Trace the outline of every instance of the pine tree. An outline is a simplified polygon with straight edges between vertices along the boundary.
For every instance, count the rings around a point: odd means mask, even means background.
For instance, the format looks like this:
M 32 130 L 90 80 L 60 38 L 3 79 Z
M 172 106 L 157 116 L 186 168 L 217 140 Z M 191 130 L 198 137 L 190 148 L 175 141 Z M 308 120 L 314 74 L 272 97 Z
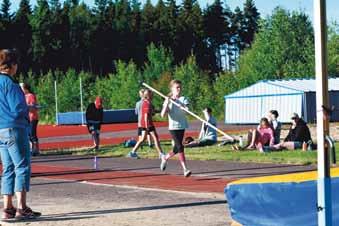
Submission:
M 83 3 L 77 6 L 71 6 L 69 13 L 69 42 L 68 42 L 70 65 L 77 70 L 86 70 L 93 71 L 94 62 L 93 61 L 93 56 L 90 55 L 91 36 L 93 29 L 93 23 L 91 19 L 93 15 L 91 13 L 90 9 Z
M 131 16 L 131 40 L 130 38 L 131 44 L 131 53 L 133 61 L 139 66 L 139 67 L 143 65 L 145 60 L 145 55 L 143 46 L 144 42 L 143 37 L 141 30 L 141 4 L 139 0 L 132 0 L 131 3 L 131 11 L 132 9 Z
M 144 43 L 145 47 L 149 45 L 149 44 L 153 42 L 154 44 L 158 40 L 156 32 L 154 29 L 154 24 L 156 20 L 155 11 L 155 9 L 150 0 L 147 0 L 143 8 L 141 15 L 141 29 L 144 39 Z
M 32 16 L 30 22 L 32 29 L 32 45 L 33 53 L 32 51 L 33 57 L 33 71 L 41 71 L 43 72 L 48 71 L 51 63 L 49 60 L 50 49 L 50 40 L 52 40 L 51 33 L 51 22 L 50 24 L 51 14 L 50 9 L 47 0 L 38 0 Z
M 96 16 L 103 16 L 106 10 L 108 3 L 108 1 L 106 0 L 95 0 L 94 2 L 95 6 L 94 11 L 95 9 L 95 13 L 98 15 Z
M 132 10 L 130 4 L 128 0 L 121 0 L 116 2 L 116 13 L 115 17 L 114 22 L 115 31 L 117 35 L 117 45 L 115 49 L 115 50 L 117 54 L 115 60 L 121 59 L 122 60 L 127 61 L 131 60 L 132 56 L 133 56 L 132 52 L 136 50 L 134 48 L 136 44 L 134 39 L 138 37 L 133 36 L 132 27 Z
M 260 18 L 260 15 L 255 5 L 253 0 L 246 0 L 246 2 L 244 4 L 244 21 L 243 19 L 244 25 L 243 23 L 244 33 L 242 39 L 246 47 L 249 47 L 251 44 L 254 38 L 255 34 L 258 30 L 259 26 L 258 22 Z
M 154 30 L 157 31 L 158 37 L 157 43 L 164 45 L 167 47 L 171 41 L 169 35 L 169 21 L 167 15 L 167 11 L 165 3 L 164 4 L 163 0 L 158 0 L 158 2 L 155 8 L 156 20 L 154 23 Z
M 192 54 L 195 54 L 197 57 L 199 66 L 204 64 L 199 60 L 201 60 L 205 50 L 203 40 L 204 31 L 203 30 L 203 16 L 202 11 L 199 5 L 199 3 L 194 0 L 184 0 L 183 4 L 179 11 L 178 21 L 177 28 L 178 26 L 178 31 L 177 35 L 178 39 L 178 45 L 174 52 L 178 62 L 186 61 L 186 58 Z
M 49 48 L 47 48 L 51 51 L 49 54 L 49 61 L 54 63 L 50 66 L 52 70 L 59 69 L 66 71 L 68 66 L 68 61 L 66 60 L 69 55 L 67 54 L 69 39 L 69 4 L 65 4 L 63 8 L 61 5 L 60 0 L 50 0 L 50 13 L 51 17 L 50 22 L 50 29 L 51 39 L 49 43 Z
M 1 8 L 0 13 L 1 11 L 1 16 L 2 20 L 9 22 L 12 20 L 13 16 L 12 12 L 11 14 L 10 12 L 11 4 L 10 0 L 3 0 L 2 5 L 1 3 Z
M 66 5 L 72 8 L 78 6 L 79 5 L 79 1 L 81 0 L 65 0 L 64 3 L 64 5 Z
M 236 7 L 232 16 L 231 21 L 231 40 L 228 51 L 228 64 L 230 69 L 234 68 L 236 65 L 236 63 L 240 54 L 240 51 L 244 49 L 246 45 L 245 44 L 243 39 L 244 35 L 244 26 L 243 28 L 244 22 L 244 17 L 243 13 L 239 7 Z
M 213 4 L 207 8 L 204 14 L 204 23 L 205 33 L 211 52 L 215 54 L 216 62 L 211 62 L 219 71 L 221 68 L 221 64 L 220 47 L 230 40 L 228 40 L 229 34 L 229 27 L 228 20 L 226 20 L 226 14 L 222 6 L 222 2 L 220 0 L 216 0 Z
M 20 54 L 21 62 L 23 62 L 20 67 L 21 71 L 25 73 L 29 70 L 32 65 L 32 30 L 31 26 L 29 22 L 32 12 L 29 0 L 21 0 L 18 11 L 16 12 L 14 20 L 14 30 L 16 35 L 14 38 L 15 47 L 17 48 Z
M 10 9 L 11 5 L 10 0 L 3 0 L 0 10 L 0 31 L 1 39 L 0 48 L 12 48 L 14 44 L 13 41 L 13 30 L 12 26 L 13 20 L 13 14 L 10 13 Z
M 176 1 L 174 0 L 167 0 L 166 3 L 166 18 L 167 26 L 168 32 L 167 30 L 168 36 L 168 43 L 164 43 L 165 46 L 172 50 L 173 54 L 176 54 L 175 51 L 178 47 L 178 34 L 179 30 L 177 26 L 178 24 L 178 20 L 179 8 L 176 4 Z

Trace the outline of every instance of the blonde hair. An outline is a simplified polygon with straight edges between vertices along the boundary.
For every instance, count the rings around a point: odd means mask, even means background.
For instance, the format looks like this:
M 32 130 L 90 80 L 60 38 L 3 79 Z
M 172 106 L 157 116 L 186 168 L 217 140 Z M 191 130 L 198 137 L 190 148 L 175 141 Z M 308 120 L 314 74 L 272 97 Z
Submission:
M 143 88 L 139 90 L 139 94 L 140 98 L 144 98 L 144 96 L 145 88 L 144 90 Z
M 172 86 L 176 84 L 181 85 L 182 85 L 182 82 L 180 80 L 174 79 L 175 80 L 171 80 L 169 87 L 171 88 Z
M 169 85 L 169 89 L 171 90 L 171 88 L 175 85 L 182 85 L 182 82 L 180 80 L 175 79 L 171 80 L 171 81 Z M 171 91 L 168 95 L 168 97 L 172 96 L 172 92 Z

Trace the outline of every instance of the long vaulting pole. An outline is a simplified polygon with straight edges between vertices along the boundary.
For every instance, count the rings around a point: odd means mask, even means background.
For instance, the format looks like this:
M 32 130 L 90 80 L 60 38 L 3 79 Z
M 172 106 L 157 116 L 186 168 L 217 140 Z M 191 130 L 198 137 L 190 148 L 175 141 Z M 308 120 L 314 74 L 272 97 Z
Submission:
M 205 120 L 201 118 L 201 117 L 190 111 L 184 108 L 181 109 L 183 110 L 187 113 L 194 117 L 200 121 L 203 122 L 210 127 L 214 129 L 221 134 L 226 138 L 232 141 L 234 140 L 234 138 L 227 134 L 223 131 L 219 129 Z M 164 98 L 167 98 L 167 96 L 166 96 L 160 92 L 149 85 L 145 83 L 142 83 L 142 85 L 151 90 L 160 96 Z M 179 107 L 182 107 L 179 104 L 174 101 L 170 99 L 171 102 L 175 105 Z
M 316 94 L 317 124 L 318 162 L 318 184 L 317 189 L 318 193 L 318 226 L 332 226 L 331 190 L 330 168 L 328 146 L 325 142 L 325 136 L 329 135 L 329 119 L 323 109 L 323 106 L 328 107 L 329 105 L 327 59 L 327 36 L 326 13 L 326 0 L 314 0 L 314 21 L 315 43 L 315 56 L 316 88 Z

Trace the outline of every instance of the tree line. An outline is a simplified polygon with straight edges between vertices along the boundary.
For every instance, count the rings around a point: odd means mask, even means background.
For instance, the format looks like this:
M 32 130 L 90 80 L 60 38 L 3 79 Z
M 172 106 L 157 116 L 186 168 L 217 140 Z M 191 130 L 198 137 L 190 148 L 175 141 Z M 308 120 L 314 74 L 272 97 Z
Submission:
M 154 6 L 149 0 L 143 5 L 137 0 L 95 0 L 95 4 L 92 8 L 78 0 L 67 0 L 62 3 L 58 0 L 38 0 L 33 9 L 29 0 L 21 0 L 18 10 L 11 14 L 11 0 L 3 0 L 0 9 L 0 48 L 17 48 L 22 56 L 22 63 L 21 71 L 26 73 L 30 70 L 36 73 L 57 69 L 63 71 L 72 68 L 78 71 L 86 71 L 97 74 L 104 75 L 116 71 L 116 61 L 121 60 L 125 62 L 133 61 L 138 67 L 142 67 L 147 58 L 147 46 L 153 43 L 157 46 L 162 46 L 172 51 L 175 64 L 180 64 L 193 54 L 200 68 L 212 74 L 221 70 L 223 66 L 221 48 L 223 48 L 228 70 L 234 70 L 239 52 L 250 46 L 259 27 L 259 13 L 253 0 L 246 0 L 242 10 L 238 7 L 233 11 L 224 3 L 220 0 L 215 0 L 213 4 L 207 6 L 203 9 L 196 0 L 184 0 L 181 5 L 177 5 L 175 0 L 159 0 Z
M 202 10 L 196 1 L 186 0 L 179 6 L 173 1 L 159 2 L 154 6 L 148 1 L 143 7 L 136 1 L 119 0 L 114 2 L 107 0 L 96 0 L 93 9 L 76 0 L 67 0 L 62 4 L 57 0 L 38 0 L 37 5 L 32 10 L 28 0 L 21 0 L 20 6 L 17 12 L 10 14 L 10 0 L 3 0 L 0 9 L 0 48 L 16 47 L 21 53 L 21 75 L 20 80 L 30 83 L 44 108 L 41 109 L 42 121 L 54 122 L 54 79 L 58 82 L 60 112 L 80 110 L 79 89 L 79 77 L 83 78 L 85 103 L 90 103 L 97 94 L 105 98 L 105 107 L 113 109 L 134 107 L 134 103 L 138 98 L 139 80 L 145 81 L 167 94 L 169 80 L 176 78 L 184 81 L 184 93 L 191 101 L 191 109 L 198 112 L 207 106 L 211 107 L 220 120 L 224 112 L 224 96 L 263 79 L 278 79 L 314 77 L 314 34 L 311 19 L 302 11 L 291 11 L 278 7 L 267 18 L 261 18 L 252 0 L 246 1 L 243 9 L 237 8 L 232 13 L 226 5 L 217 0 L 211 5 Z M 334 22 L 328 26 L 328 66 L 330 76 L 339 76 L 339 25 Z M 161 108 L 161 99 L 155 98 L 155 105 Z M 227 70 L 219 71 L 226 64 Z

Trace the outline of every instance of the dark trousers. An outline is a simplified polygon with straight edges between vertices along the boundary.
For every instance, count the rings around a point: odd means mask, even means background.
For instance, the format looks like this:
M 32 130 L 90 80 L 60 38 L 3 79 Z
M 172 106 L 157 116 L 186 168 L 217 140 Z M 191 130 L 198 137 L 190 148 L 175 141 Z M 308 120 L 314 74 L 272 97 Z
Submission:
M 32 120 L 30 123 L 30 127 L 29 138 L 32 143 L 38 143 L 37 130 L 37 126 L 39 121 L 37 120 Z
M 171 135 L 174 142 L 174 146 L 173 151 L 175 154 L 179 153 L 184 152 L 183 140 L 184 136 L 185 130 L 171 130 L 169 131 Z

